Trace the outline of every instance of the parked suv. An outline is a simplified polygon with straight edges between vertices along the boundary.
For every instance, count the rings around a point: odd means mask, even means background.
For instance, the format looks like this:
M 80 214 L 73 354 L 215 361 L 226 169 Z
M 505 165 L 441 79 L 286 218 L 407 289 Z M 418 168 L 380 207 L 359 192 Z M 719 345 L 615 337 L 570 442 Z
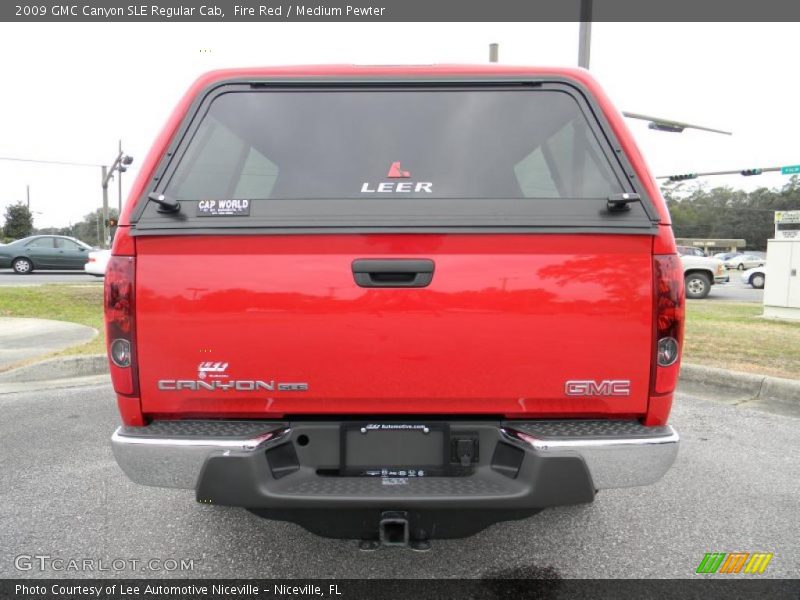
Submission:
M 598 490 L 655 484 L 669 468 L 678 450 L 678 434 L 667 422 L 679 371 L 684 315 L 683 273 L 665 204 L 622 117 L 586 70 L 486 66 L 410 67 L 336 67 L 222 70 L 203 76 L 182 99 L 145 161 L 119 224 L 105 278 L 105 318 L 111 373 L 122 421 L 111 439 L 116 460 L 130 478 L 141 484 L 191 489 L 200 503 L 243 507 L 267 518 L 293 521 L 321 535 L 395 545 L 425 546 L 432 537 L 465 537 L 497 521 L 521 518 L 550 506 L 591 502 Z

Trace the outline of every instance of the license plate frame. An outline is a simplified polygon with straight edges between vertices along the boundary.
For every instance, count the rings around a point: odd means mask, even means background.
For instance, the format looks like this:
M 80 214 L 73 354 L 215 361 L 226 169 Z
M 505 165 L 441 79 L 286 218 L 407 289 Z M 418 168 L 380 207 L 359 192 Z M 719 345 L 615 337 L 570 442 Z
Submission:
M 353 422 L 340 425 L 341 462 L 340 467 L 340 475 L 353 476 L 396 478 L 411 478 L 447 475 L 450 461 L 450 429 L 448 423 L 412 422 L 376 422 Z M 388 453 L 392 456 L 391 460 L 384 460 Z M 365 453 L 374 458 L 364 459 Z

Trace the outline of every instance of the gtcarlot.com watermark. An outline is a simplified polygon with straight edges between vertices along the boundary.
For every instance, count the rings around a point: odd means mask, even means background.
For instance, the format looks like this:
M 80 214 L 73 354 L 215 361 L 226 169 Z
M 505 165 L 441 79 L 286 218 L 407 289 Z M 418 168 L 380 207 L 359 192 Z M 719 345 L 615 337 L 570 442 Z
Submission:
M 203 560 L 196 558 L 96 558 L 89 557 L 70 558 L 41 554 L 21 554 L 14 557 L 14 566 L 19 571 L 54 572 L 116 572 L 145 571 L 157 573 L 162 572 L 192 572 Z

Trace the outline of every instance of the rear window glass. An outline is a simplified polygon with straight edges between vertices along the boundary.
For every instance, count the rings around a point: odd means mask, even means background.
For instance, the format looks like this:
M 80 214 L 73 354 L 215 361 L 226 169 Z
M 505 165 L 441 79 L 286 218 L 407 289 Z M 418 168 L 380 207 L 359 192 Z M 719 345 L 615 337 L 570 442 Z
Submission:
M 227 92 L 214 99 L 193 134 L 167 184 L 165 193 L 179 201 L 211 199 L 361 199 L 397 197 L 453 199 L 496 198 L 522 199 L 605 198 L 623 189 L 580 107 L 570 94 L 553 90 L 442 90 L 341 90 L 333 91 Z

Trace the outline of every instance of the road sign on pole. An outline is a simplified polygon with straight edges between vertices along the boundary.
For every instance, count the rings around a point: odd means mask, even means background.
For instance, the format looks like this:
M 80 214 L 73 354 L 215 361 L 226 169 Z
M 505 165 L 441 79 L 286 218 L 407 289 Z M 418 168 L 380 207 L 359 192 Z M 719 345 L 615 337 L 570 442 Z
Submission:
M 781 167 L 781 174 L 783 175 L 800 174 L 800 165 L 793 165 Z

